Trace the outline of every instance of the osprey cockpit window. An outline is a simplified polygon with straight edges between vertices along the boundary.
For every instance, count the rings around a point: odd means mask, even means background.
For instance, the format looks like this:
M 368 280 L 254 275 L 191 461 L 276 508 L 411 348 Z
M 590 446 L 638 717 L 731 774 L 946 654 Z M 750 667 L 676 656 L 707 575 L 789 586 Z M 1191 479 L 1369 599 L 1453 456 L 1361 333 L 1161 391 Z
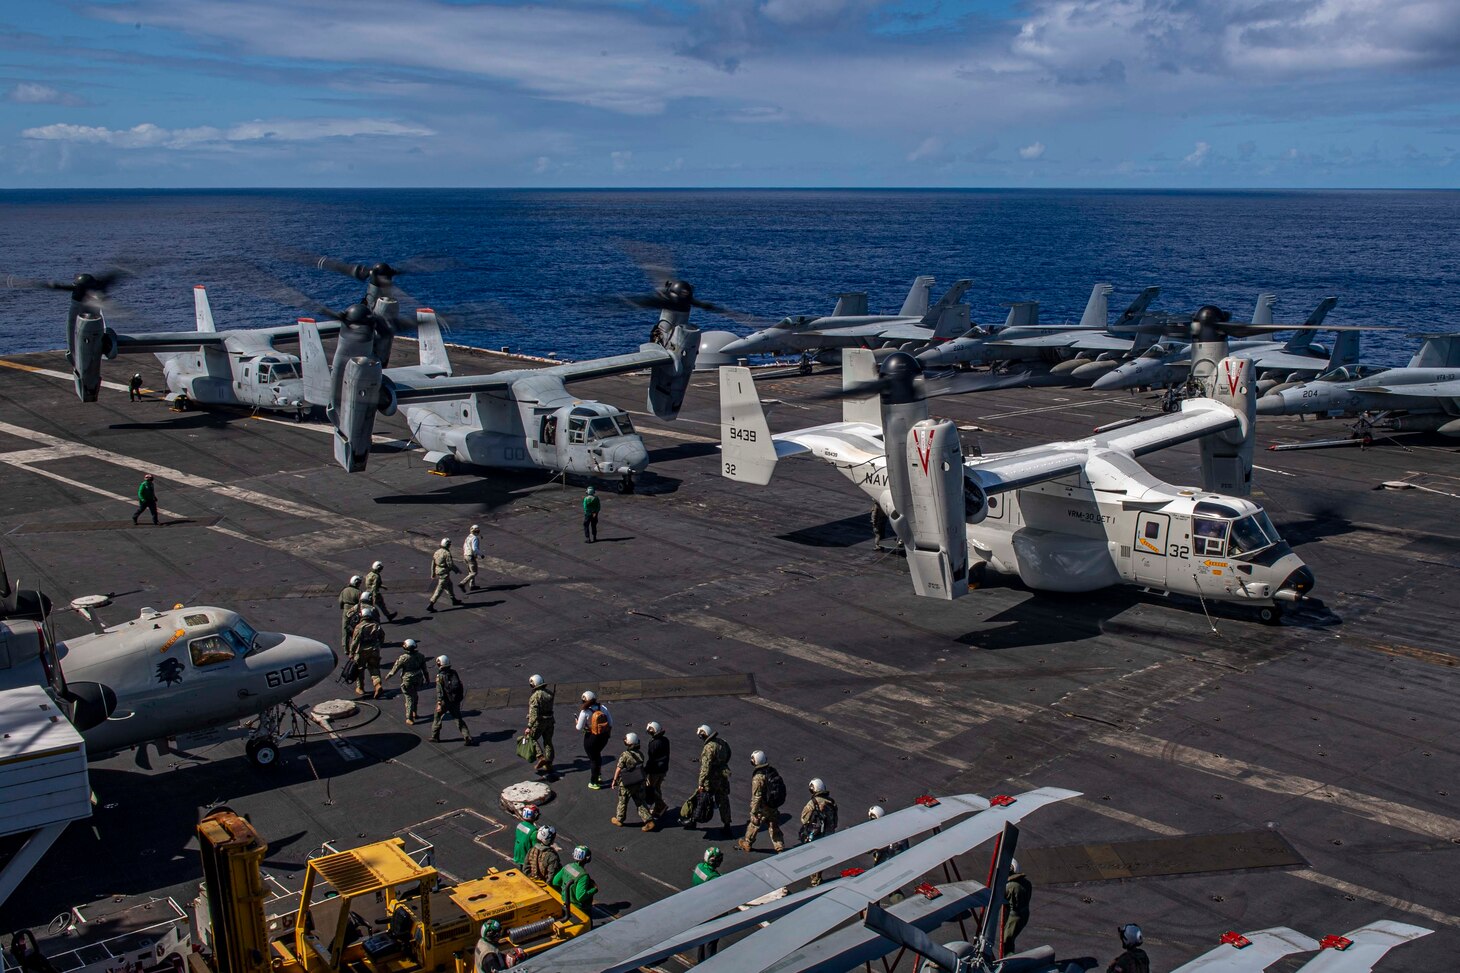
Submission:
M 571 444 L 581 444 L 586 441 L 587 419 L 577 415 L 570 415 L 568 426 L 568 442 Z
M 232 641 L 219 634 L 195 639 L 188 644 L 192 662 L 195 667 L 201 668 L 231 661 L 237 656 Z
M 619 433 L 612 417 L 600 417 L 592 420 L 589 424 L 589 439 L 604 439 L 616 437 Z
M 1280 542 L 1281 538 L 1264 511 L 1259 512 L 1232 522 L 1228 548 L 1233 557 L 1248 557 Z
M 1193 553 L 1199 556 L 1225 556 L 1227 547 L 1227 538 L 1230 525 L 1229 521 L 1196 516 L 1193 520 Z
M 630 418 L 626 413 L 618 413 L 614 417 L 621 435 L 634 435 L 636 431 Z

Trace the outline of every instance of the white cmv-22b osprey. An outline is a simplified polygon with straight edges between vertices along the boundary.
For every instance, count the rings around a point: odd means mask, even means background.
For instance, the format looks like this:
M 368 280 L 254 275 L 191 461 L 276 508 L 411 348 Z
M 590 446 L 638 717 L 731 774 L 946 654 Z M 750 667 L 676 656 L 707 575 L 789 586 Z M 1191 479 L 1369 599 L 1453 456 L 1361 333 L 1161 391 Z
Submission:
M 930 419 L 922 369 L 912 357 L 897 352 L 883 362 L 879 379 L 870 352 L 857 352 L 844 358 L 844 421 L 771 435 L 748 368 L 720 369 L 723 476 L 764 486 L 782 457 L 807 453 L 828 461 L 881 505 L 904 548 L 917 594 L 951 600 L 968 592 L 971 560 L 1041 590 L 1082 592 L 1122 583 L 1254 606 L 1264 622 L 1277 623 L 1283 604 L 1301 601 L 1313 588 L 1314 576 L 1278 533 L 1262 507 L 1245 496 L 1250 490 L 1254 391 L 1250 361 L 1227 357 L 1219 363 L 1207 398 L 1187 399 L 1179 412 L 1119 426 L 1082 440 L 1052 443 L 992 456 L 964 458 L 956 425 L 949 419 Z M 1193 440 L 1201 442 L 1204 488 L 1163 483 L 1136 460 L 1143 454 Z M 878 394 L 858 398 L 854 393 L 870 384 Z

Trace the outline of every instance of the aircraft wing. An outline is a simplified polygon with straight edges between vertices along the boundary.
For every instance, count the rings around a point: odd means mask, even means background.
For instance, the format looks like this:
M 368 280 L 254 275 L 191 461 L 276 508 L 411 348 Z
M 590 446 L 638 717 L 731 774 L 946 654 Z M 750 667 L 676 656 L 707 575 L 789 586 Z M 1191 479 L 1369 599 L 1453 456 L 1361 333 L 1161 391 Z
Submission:
M 884 957 L 900 946 L 862 924 L 858 923 L 846 926 L 795 951 L 774 967 L 775 973 L 839 973 L 857 968 Z M 937 896 L 932 898 L 922 894 L 915 894 L 889 907 L 888 912 L 926 932 L 933 930 L 987 904 L 988 892 L 983 885 L 971 880 L 936 886 Z
M 1286 927 L 1274 927 L 1244 934 L 1245 944 L 1238 940 L 1230 942 L 1226 941 L 1203 955 L 1177 969 L 1172 973 L 1261 973 L 1278 960 L 1294 953 L 1318 950 L 1319 943 L 1307 936 Z
M 786 432 L 772 436 L 778 458 L 809 452 L 823 458 L 834 456 L 845 463 L 854 465 L 881 458 L 884 454 L 881 428 L 875 424 L 863 422 L 838 422 Z
M 1239 349 L 1232 352 L 1235 357 L 1250 357 L 1258 370 L 1271 370 L 1287 372 L 1300 371 L 1319 373 L 1330 369 L 1328 358 L 1309 355 L 1296 354 L 1280 350 L 1255 353 L 1247 353 Z
M 1088 331 L 1072 330 L 1062 330 L 1046 334 L 1011 337 L 998 337 L 988 343 L 990 348 L 1066 348 L 1082 338 L 1093 337 Z
M 639 352 L 554 366 L 541 371 L 555 375 L 565 383 L 615 375 L 651 367 L 662 362 L 673 362 L 673 355 L 661 345 L 654 343 L 641 344 Z
M 614 375 L 651 367 L 660 362 L 673 362 L 673 355 L 659 344 L 644 344 L 639 352 L 605 358 L 565 364 L 539 369 L 517 369 L 489 374 L 433 377 L 412 376 L 389 384 L 399 403 L 417 403 L 458 399 L 481 393 L 506 391 L 517 381 L 530 376 L 554 376 L 564 383 Z
M 162 353 L 190 351 L 209 346 L 221 349 L 225 347 L 226 333 L 190 331 L 159 332 L 140 334 L 130 334 L 116 333 L 117 351 L 120 354 Z
M 661 942 L 626 961 L 649 966 L 663 958 L 745 930 L 759 924 L 773 921 L 808 902 L 830 888 L 817 885 L 756 906 L 745 907 L 692 927 Z
M 1342 938 L 1351 944 L 1340 948 L 1335 944 L 1331 947 L 1325 939 L 1322 952 L 1299 969 L 1298 973 L 1370 973 L 1387 952 L 1395 947 L 1430 934 L 1433 930 L 1391 920 L 1379 920 L 1347 933 Z
M 1193 399 L 1183 402 L 1181 411 L 1152 418 L 1082 440 L 1044 445 L 978 459 L 968 463 L 969 474 L 989 493 L 1006 492 L 1074 473 L 1082 470 L 1092 449 L 1107 449 L 1139 456 L 1240 426 L 1241 419 L 1231 408 L 1209 399 Z
M 898 889 L 917 883 L 923 876 L 956 855 L 963 854 L 1003 833 L 1005 825 L 1049 804 L 1078 796 L 1078 792 L 1057 788 L 1041 788 L 1021 794 L 1007 805 L 991 808 L 915 844 L 911 848 L 858 875 L 837 880 L 831 889 L 794 912 L 794 920 L 774 923 L 737 942 L 694 968 L 703 973 L 749 973 L 779 969 L 781 959 L 860 914 L 868 906 Z M 814 851 L 820 841 L 797 848 Z
M 973 793 L 939 799 L 931 805 L 917 804 L 806 844 L 799 845 L 765 860 L 733 870 L 722 877 L 649 904 L 515 967 L 523 973 L 628 973 L 644 964 L 651 948 L 664 941 L 665 936 L 709 920 L 758 897 L 873 850 L 908 839 L 970 813 L 988 811 L 989 800 Z M 1014 807 L 1030 807 L 1041 791 L 1018 795 Z M 621 958 L 610 963 L 606 958 Z
M 300 324 L 296 324 L 256 329 L 241 329 L 262 334 L 267 336 L 270 344 L 286 344 L 298 341 L 300 333 Z M 331 320 L 322 322 L 314 322 L 314 328 L 322 336 L 332 336 L 339 332 L 341 325 L 338 321 Z
M 1406 385 L 1357 387 L 1353 391 L 1368 392 L 1398 396 L 1405 396 L 1425 398 L 1451 398 L 1460 397 L 1460 380 L 1455 381 Z
M 1079 350 L 1094 351 L 1131 352 L 1134 339 L 1102 333 L 1080 335 L 1068 347 Z

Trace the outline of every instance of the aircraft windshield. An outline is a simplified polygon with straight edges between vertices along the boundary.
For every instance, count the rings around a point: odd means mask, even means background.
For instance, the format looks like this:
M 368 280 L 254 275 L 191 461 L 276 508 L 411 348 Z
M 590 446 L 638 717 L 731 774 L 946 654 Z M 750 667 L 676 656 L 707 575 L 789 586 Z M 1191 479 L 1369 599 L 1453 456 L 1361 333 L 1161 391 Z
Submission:
M 1276 529 L 1264 511 L 1236 520 L 1231 524 L 1230 541 L 1230 553 L 1234 556 L 1250 555 L 1279 543 L 1281 539 Z
M 624 435 L 631 435 L 635 434 L 635 429 L 628 415 L 621 413 L 615 416 L 620 433 Z
M 600 417 L 592 420 L 589 425 L 589 438 L 598 439 L 611 438 L 619 434 L 612 418 L 608 417 Z
M 242 649 L 244 655 L 250 655 L 258 648 L 258 633 L 244 620 L 240 619 L 230 631 Z
M 300 374 L 297 366 L 291 363 L 272 365 L 269 371 L 269 381 L 280 381 L 300 378 Z

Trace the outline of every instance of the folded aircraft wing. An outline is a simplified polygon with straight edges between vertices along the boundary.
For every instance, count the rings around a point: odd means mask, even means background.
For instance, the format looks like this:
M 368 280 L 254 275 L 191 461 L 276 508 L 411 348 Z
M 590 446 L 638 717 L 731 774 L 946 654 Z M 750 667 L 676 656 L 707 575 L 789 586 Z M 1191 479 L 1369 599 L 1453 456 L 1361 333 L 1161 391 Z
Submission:
M 604 358 L 553 366 L 542 371 L 555 375 L 565 383 L 615 375 L 651 367 L 662 362 L 673 362 L 673 356 L 667 349 L 657 343 L 644 343 L 638 352 Z
M 299 340 L 300 326 L 297 324 L 257 329 L 249 329 L 268 336 L 271 344 L 288 344 Z M 321 336 L 331 336 L 338 333 L 341 326 L 339 321 L 329 320 L 322 322 L 314 322 L 314 327 Z
M 1261 973 L 1278 960 L 1289 955 L 1318 949 L 1318 942 L 1288 927 L 1274 927 L 1239 935 L 1230 933 L 1223 937 L 1222 944 L 1177 969 L 1172 973 Z
M 966 853 L 1003 833 L 1005 825 L 1047 805 L 1078 796 L 1078 792 L 1057 788 L 1041 788 L 1021 794 L 1009 803 L 983 811 L 916 844 L 901 853 L 860 874 L 836 881 L 831 889 L 795 911 L 793 920 L 773 923 L 721 951 L 695 968 L 704 973 L 751 973 L 777 967 L 784 957 L 859 915 L 870 902 L 876 902 L 896 890 L 916 883 L 921 877 L 957 855 Z M 822 840 L 796 848 L 813 852 Z M 844 833 L 855 834 L 860 827 Z
M 903 841 L 968 814 L 989 810 L 989 800 L 975 794 L 966 794 L 908 807 L 808 844 L 799 845 L 763 861 L 730 871 L 720 878 L 656 901 L 513 968 L 528 973 L 627 973 L 645 964 L 647 952 L 672 934 L 714 918 L 756 898 L 878 848 Z M 1018 795 L 1014 807 L 1032 807 L 1041 791 Z
M 184 352 L 205 347 L 224 348 L 228 333 L 190 331 L 158 332 L 138 334 L 116 333 L 117 353 L 122 354 Z
M 1193 399 L 1183 402 L 1181 411 L 1152 418 L 1081 440 L 1048 444 L 974 460 L 968 463 L 970 474 L 987 493 L 1007 492 L 1079 472 L 1093 450 L 1111 450 L 1138 456 L 1240 426 L 1241 420 L 1233 409 L 1211 399 Z
M 1451 398 L 1460 397 L 1460 380 L 1455 381 L 1402 385 L 1359 387 L 1354 391 L 1369 392 L 1398 396 L 1405 396 L 1427 398 Z
M 858 922 L 822 937 L 790 954 L 775 966 L 775 973 L 839 973 L 857 968 L 883 958 L 900 946 Z M 980 882 L 962 881 L 935 886 L 936 895 L 915 894 L 889 907 L 888 912 L 926 932 L 930 932 L 988 904 L 988 891 Z
M 1347 933 L 1336 941 L 1324 940 L 1322 952 L 1299 969 L 1298 973 L 1370 973 L 1387 952 L 1395 947 L 1430 934 L 1433 930 L 1391 920 L 1379 920 Z

